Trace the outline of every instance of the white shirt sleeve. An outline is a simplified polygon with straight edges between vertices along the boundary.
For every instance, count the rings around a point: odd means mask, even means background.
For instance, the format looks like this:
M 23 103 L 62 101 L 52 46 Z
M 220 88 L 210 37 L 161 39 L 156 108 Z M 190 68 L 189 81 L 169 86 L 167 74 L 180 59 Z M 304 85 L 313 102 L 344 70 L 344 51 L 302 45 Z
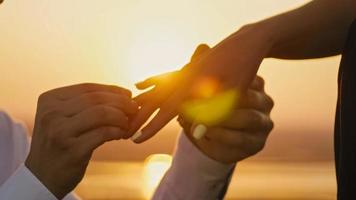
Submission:
M 203 154 L 200 150 L 196 148 L 186 136 L 183 132 L 179 138 L 173 160 L 172 165 L 162 180 L 152 199 L 155 200 L 210 200 L 223 199 L 228 185 L 229 184 L 231 175 L 235 167 L 235 164 L 227 165 L 223 164 L 211 159 Z
M 24 165 L 21 165 L 4 184 L 0 187 L 0 199 L 7 200 L 57 200 L 57 198 L 43 185 L 41 183 Z
M 23 164 L 29 152 L 29 137 L 26 128 L 20 123 L 14 122 L 8 115 L 3 112 L 0 112 L 0 182 L 0 200 L 56 200 L 56 198 Z M 69 193 L 63 200 L 77 200 L 80 199 L 72 193 Z

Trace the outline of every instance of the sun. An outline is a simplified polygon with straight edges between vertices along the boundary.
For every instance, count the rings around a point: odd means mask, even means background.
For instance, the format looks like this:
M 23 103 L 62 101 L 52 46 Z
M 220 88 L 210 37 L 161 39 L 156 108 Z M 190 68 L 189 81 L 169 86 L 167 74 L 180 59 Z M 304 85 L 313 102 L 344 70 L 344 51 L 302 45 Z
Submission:
M 152 19 L 140 23 L 140 29 L 134 31 L 131 40 L 128 51 L 127 65 L 128 74 L 131 81 L 136 82 L 141 81 L 151 76 L 179 69 L 185 64 L 189 62 L 190 55 L 192 52 L 192 42 L 186 35 L 179 32 L 179 26 L 172 22 L 168 23 L 159 19 Z

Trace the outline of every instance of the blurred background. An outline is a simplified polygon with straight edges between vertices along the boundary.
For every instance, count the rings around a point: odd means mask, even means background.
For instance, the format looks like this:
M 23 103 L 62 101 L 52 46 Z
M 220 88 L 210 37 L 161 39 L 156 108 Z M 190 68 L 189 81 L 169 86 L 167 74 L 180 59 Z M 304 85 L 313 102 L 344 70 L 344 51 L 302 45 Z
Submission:
M 289 10 L 308 2 L 301 0 L 181 0 L 177 1 L 157 0 L 77 0 L 73 1 L 67 0 L 6 0 L 0 9 L 0 109 L 7 111 L 16 118 L 23 121 L 32 129 L 38 95 L 49 89 L 84 82 L 94 82 L 119 85 L 133 90 L 135 95 L 139 93 L 133 88 L 134 83 L 152 75 L 178 69 L 188 61 L 196 46 L 202 42 L 213 46 L 243 25 Z M 325 59 L 296 61 L 288 61 L 268 59 L 263 62 L 259 73 L 266 81 L 266 90 L 274 99 L 276 104 L 272 114 L 275 123 L 275 127 L 263 152 L 252 158 L 238 164 L 239 174 L 235 174 L 226 199 L 335 199 L 335 184 L 333 160 L 333 124 L 336 100 L 337 84 L 337 73 L 340 56 Z M 174 120 L 151 140 L 141 145 L 136 145 L 129 141 L 123 141 L 108 143 L 96 151 L 86 177 L 76 191 L 86 199 L 144 199 L 149 197 L 160 178 L 169 165 L 176 138 L 180 131 L 178 124 Z

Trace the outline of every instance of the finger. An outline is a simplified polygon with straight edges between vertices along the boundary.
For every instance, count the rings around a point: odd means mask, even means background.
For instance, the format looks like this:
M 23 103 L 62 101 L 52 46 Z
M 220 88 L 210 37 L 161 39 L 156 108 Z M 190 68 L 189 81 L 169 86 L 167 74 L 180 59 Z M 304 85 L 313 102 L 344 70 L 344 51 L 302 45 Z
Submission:
M 128 118 L 121 110 L 111 107 L 104 105 L 99 105 L 90 108 L 72 117 L 67 119 L 67 126 L 70 130 L 66 131 L 73 136 L 78 136 L 85 132 L 104 126 L 112 126 L 120 128 L 124 130 L 127 130 L 129 126 L 128 123 L 129 123 Z
M 147 140 L 152 137 L 167 124 L 174 118 L 177 114 L 176 110 L 171 108 L 167 108 L 163 109 L 160 109 L 160 110 L 157 114 L 147 125 L 147 126 L 142 129 L 143 130 L 139 132 L 132 137 L 132 140 L 136 143 L 141 143 Z
M 153 103 L 150 103 L 143 106 L 142 106 L 137 114 L 132 120 L 130 124 L 130 128 L 127 135 L 124 136 L 124 139 L 128 139 L 129 138 L 133 135 L 137 133 L 137 132 L 150 117 L 158 108 L 157 104 Z M 138 134 L 140 134 L 139 132 Z
M 131 97 L 131 91 L 128 90 L 123 88 L 111 85 L 105 85 L 90 83 L 83 83 L 85 84 L 81 84 L 64 87 L 60 88 L 50 91 L 51 94 L 62 100 L 67 100 L 69 99 L 85 93 L 98 92 L 110 92 L 119 94 Z
M 148 103 L 152 104 L 151 103 L 159 104 L 164 100 L 165 100 L 170 93 L 169 93 L 171 89 L 169 87 L 168 89 L 163 87 L 155 87 L 133 98 L 133 100 L 140 106 Z
M 208 130 L 208 127 L 206 125 L 202 124 L 200 124 L 194 123 L 192 126 L 192 131 L 190 131 L 194 134 L 192 134 L 193 138 L 196 138 L 194 139 L 199 140 L 205 136 Z
M 264 91 L 265 82 L 263 78 L 259 76 L 256 76 L 252 82 L 249 88 L 250 89 L 256 90 L 259 91 Z
M 267 138 L 270 132 L 260 132 L 253 134 L 248 133 L 250 132 L 240 131 L 232 131 L 227 129 L 219 128 L 215 128 L 209 130 L 206 135 L 202 140 L 195 141 L 197 144 L 208 141 L 212 146 L 216 146 L 216 148 L 225 148 L 228 150 L 238 150 L 242 157 L 243 158 L 247 156 L 253 155 L 263 149 Z
M 151 101 L 155 98 L 153 97 L 157 97 L 158 93 L 157 95 L 156 88 L 152 88 L 154 89 L 151 89 L 143 93 L 142 93 L 132 99 L 140 106 L 143 105 L 149 101 Z
M 269 105 L 267 110 L 269 115 L 270 111 L 271 112 L 274 106 L 274 101 L 273 100 L 269 95 L 265 94 L 266 100 L 268 103 L 267 104 Z
M 273 123 L 270 118 L 265 114 L 256 110 L 250 109 L 240 109 L 235 112 L 227 119 L 223 122 L 221 123 L 220 127 L 230 129 L 248 131 L 253 132 L 264 131 L 268 131 L 272 130 L 273 126 Z
M 178 114 L 178 109 L 187 95 L 184 90 L 180 90 L 175 92 L 176 93 L 172 95 L 165 101 L 164 101 L 159 111 L 155 117 L 142 129 L 142 131 L 136 133 L 131 139 L 136 143 L 140 143 L 145 141 L 153 136 Z
M 122 95 L 116 93 L 102 92 L 93 92 L 91 93 L 87 93 L 83 94 L 78 97 L 69 100 L 64 103 L 63 108 L 64 112 L 67 117 L 70 117 L 87 109 L 94 106 L 99 105 L 104 105 L 112 107 L 121 110 L 125 113 L 129 115 L 135 114 L 138 110 L 138 106 L 136 102 L 131 99 L 130 97 Z
M 241 96 L 237 105 L 238 108 L 255 109 L 260 111 L 263 112 L 269 113 L 273 107 L 274 104 L 272 99 L 266 94 L 263 92 L 262 92 L 255 90 L 249 89 L 245 94 Z
M 206 44 L 200 44 L 196 49 L 191 58 L 191 62 L 194 61 L 202 55 L 209 50 L 210 50 L 210 47 Z
M 221 143 L 227 146 L 243 146 L 245 138 L 247 134 L 246 132 L 238 130 L 230 130 L 225 128 L 219 127 L 212 127 L 214 128 L 209 128 L 206 134 L 202 140 L 196 140 L 196 142 L 199 142 L 203 140 L 207 140 L 213 143 L 217 143 L 221 144 Z
M 122 138 L 125 132 L 121 129 L 117 127 L 106 126 L 104 127 L 100 127 L 94 130 L 92 130 L 82 135 L 77 139 L 78 143 L 79 149 L 83 149 L 83 151 L 87 152 L 91 152 L 106 142 L 114 140 L 118 140 Z
M 172 71 L 174 72 L 170 72 L 162 74 L 148 78 L 145 80 L 141 82 L 136 83 L 135 85 L 137 89 L 142 90 L 146 89 L 153 86 L 166 81 L 171 80 L 176 76 L 177 76 L 179 72 L 177 71 Z

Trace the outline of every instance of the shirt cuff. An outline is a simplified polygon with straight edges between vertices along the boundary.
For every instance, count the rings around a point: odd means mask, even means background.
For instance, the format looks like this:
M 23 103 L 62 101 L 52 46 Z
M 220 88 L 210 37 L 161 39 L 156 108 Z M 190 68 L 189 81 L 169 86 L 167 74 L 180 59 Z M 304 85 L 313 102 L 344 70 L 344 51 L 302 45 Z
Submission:
M 14 173 L 0 188 L 0 199 L 9 200 L 58 200 L 38 179 L 22 164 Z
M 171 168 L 167 172 L 155 194 L 154 199 L 192 199 L 196 200 L 205 199 L 203 200 L 212 199 L 219 199 L 226 188 L 226 186 L 229 182 L 231 174 L 236 164 L 226 164 L 220 163 L 210 158 L 205 155 L 182 133 L 179 138 Z

